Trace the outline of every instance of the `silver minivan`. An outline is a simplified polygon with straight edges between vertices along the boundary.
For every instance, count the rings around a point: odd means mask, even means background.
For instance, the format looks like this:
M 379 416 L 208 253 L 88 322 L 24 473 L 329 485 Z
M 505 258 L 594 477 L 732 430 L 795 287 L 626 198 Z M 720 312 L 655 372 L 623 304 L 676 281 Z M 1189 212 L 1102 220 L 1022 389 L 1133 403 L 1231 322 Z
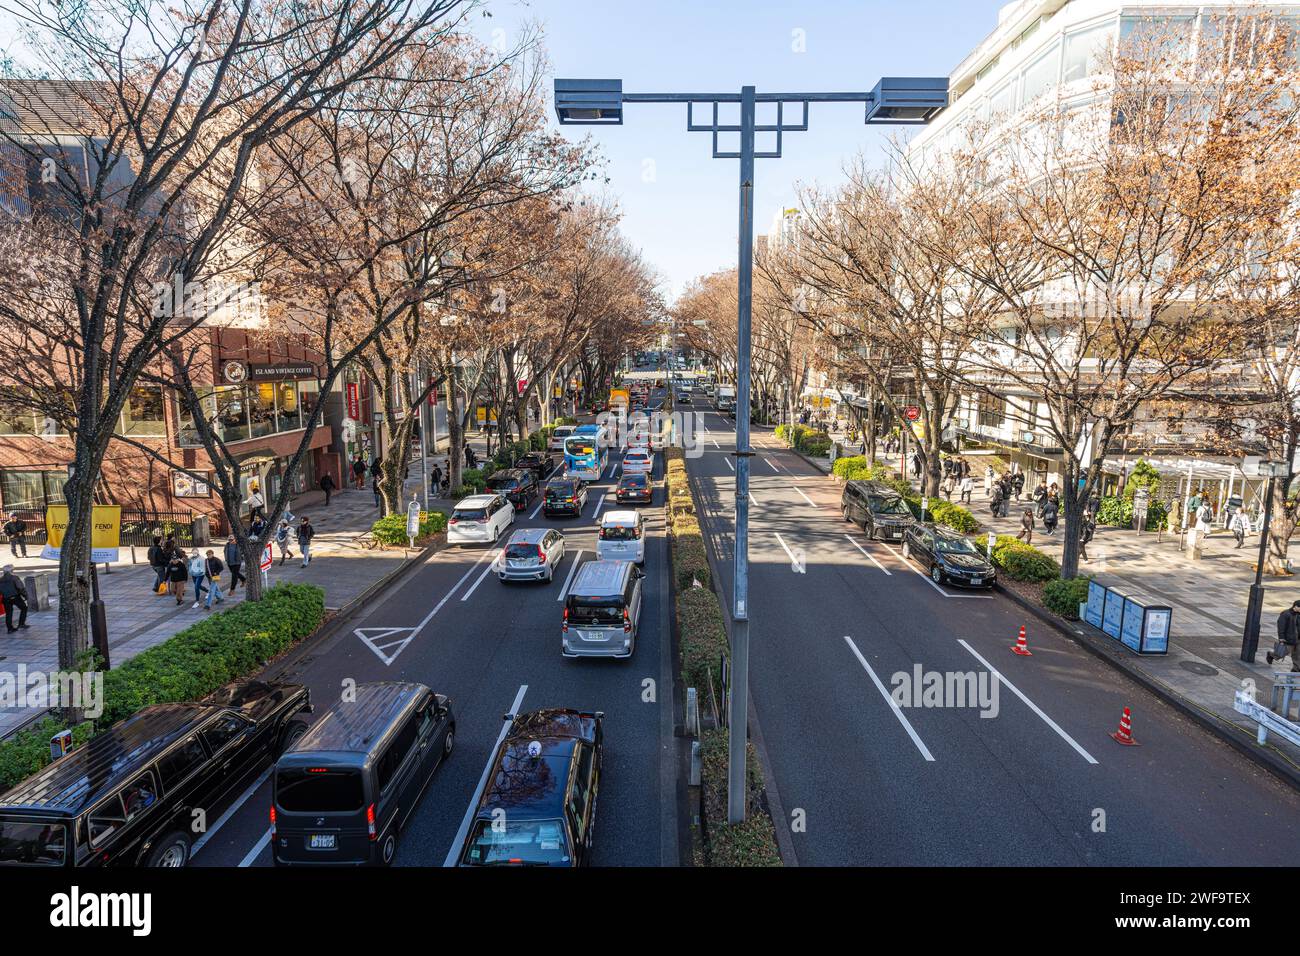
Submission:
M 564 657 L 631 657 L 634 651 L 643 601 L 643 573 L 632 562 L 620 560 L 586 562 L 580 568 L 567 593 L 562 628 L 562 652 Z

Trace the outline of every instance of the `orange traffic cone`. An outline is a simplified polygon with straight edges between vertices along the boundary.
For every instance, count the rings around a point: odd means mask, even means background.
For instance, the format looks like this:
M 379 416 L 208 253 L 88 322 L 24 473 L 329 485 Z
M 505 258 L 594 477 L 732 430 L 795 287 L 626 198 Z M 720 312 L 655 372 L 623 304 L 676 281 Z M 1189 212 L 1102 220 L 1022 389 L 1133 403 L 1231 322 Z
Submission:
M 1028 648 L 1026 638 L 1026 628 L 1022 625 L 1019 629 L 1017 643 L 1011 648 L 1013 652 L 1021 656 L 1033 656 Z
M 1111 735 L 1114 740 L 1123 745 L 1130 746 L 1134 746 L 1138 745 L 1131 732 L 1131 723 L 1130 710 L 1126 705 L 1123 709 L 1118 730 Z

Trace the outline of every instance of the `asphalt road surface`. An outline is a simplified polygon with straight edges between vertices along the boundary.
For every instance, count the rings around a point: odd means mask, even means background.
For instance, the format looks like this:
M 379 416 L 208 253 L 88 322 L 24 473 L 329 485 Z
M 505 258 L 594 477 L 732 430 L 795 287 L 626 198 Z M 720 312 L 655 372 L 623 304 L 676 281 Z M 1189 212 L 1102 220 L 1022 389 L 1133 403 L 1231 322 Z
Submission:
M 871 541 L 841 518 L 838 486 L 762 429 L 756 429 L 751 470 L 751 699 L 776 791 L 777 827 L 787 827 L 799 865 L 1293 865 L 1300 856 L 1300 796 L 1165 704 L 1064 637 L 1051 632 L 1000 595 L 935 585 L 891 544 Z M 734 423 L 707 411 L 698 456 L 687 460 L 690 477 L 703 504 L 703 522 L 730 603 L 734 518 Z M 979 706 L 895 707 L 890 698 L 896 672 L 913 677 L 918 664 L 923 672 L 970 673 L 998 691 L 997 716 L 983 717 Z M 1124 706 L 1131 707 L 1137 747 L 1123 747 L 1111 739 Z M 1009 651 L 1021 624 L 1027 625 L 1033 657 L 1021 658 Z
M 351 618 L 337 635 L 313 649 L 283 676 L 310 686 L 317 717 L 338 697 L 344 681 L 409 680 L 422 682 L 452 698 L 457 727 L 455 752 L 436 772 L 399 841 L 395 865 L 442 866 L 455 851 L 507 712 L 555 706 L 604 711 L 605 754 L 596 823 L 594 862 L 599 865 L 678 865 L 679 756 L 674 738 L 671 651 L 667 625 L 668 571 L 663 515 L 662 462 L 657 460 L 654 505 L 644 509 L 648 524 L 644 610 L 635 655 L 627 660 L 567 660 L 560 655 L 561 594 L 576 562 L 594 560 L 598 512 L 616 506 L 613 496 L 620 455 L 614 453 L 601 481 L 590 484 L 588 503 L 581 517 L 546 519 L 540 514 L 540 498 L 517 516 L 516 527 L 553 526 L 565 533 L 567 554 L 552 584 L 504 584 L 486 572 L 498 548 L 451 546 L 428 558 Z M 193 866 L 271 865 L 268 820 L 271 783 L 264 777 L 243 795 L 242 802 L 215 825 L 193 857 Z

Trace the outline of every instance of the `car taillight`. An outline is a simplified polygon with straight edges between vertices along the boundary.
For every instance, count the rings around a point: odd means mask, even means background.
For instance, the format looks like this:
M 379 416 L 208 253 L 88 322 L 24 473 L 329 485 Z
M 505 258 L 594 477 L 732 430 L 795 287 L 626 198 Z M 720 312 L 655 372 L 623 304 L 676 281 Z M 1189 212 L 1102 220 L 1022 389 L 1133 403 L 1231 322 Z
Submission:
M 567 607 L 564 609 L 563 616 L 562 631 L 566 633 L 569 629 L 568 619 L 569 615 Z
M 370 841 L 375 841 L 377 838 L 375 811 L 375 807 L 373 803 L 367 807 L 366 814 L 368 836 Z
M 459 519 L 455 518 L 451 518 L 449 521 L 449 525 L 455 525 L 459 523 Z
M 543 550 L 539 546 L 537 549 L 537 554 L 538 562 L 544 564 L 547 560 L 547 556 Z
M 270 807 L 269 818 L 270 822 L 271 840 L 274 842 L 276 834 L 276 811 L 273 803 Z
M 608 539 L 608 534 L 606 529 L 602 527 L 599 533 L 599 539 Z
M 624 624 L 623 628 L 625 633 L 630 633 L 632 628 L 630 621 L 629 611 L 625 608 L 623 612 Z

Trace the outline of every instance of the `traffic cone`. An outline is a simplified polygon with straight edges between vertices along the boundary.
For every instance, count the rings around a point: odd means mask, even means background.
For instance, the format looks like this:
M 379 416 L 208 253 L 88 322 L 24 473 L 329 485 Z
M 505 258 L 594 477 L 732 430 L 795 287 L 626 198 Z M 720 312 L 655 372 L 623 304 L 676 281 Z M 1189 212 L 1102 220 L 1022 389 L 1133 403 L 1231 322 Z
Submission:
M 1111 735 L 1114 740 L 1123 745 L 1130 746 L 1134 746 L 1138 745 L 1131 732 L 1131 723 L 1130 710 L 1126 705 L 1123 709 L 1118 730 Z
M 1025 656 L 1033 656 L 1028 648 L 1026 638 L 1026 627 L 1022 625 L 1019 630 L 1016 644 L 1011 648 L 1016 655 Z

